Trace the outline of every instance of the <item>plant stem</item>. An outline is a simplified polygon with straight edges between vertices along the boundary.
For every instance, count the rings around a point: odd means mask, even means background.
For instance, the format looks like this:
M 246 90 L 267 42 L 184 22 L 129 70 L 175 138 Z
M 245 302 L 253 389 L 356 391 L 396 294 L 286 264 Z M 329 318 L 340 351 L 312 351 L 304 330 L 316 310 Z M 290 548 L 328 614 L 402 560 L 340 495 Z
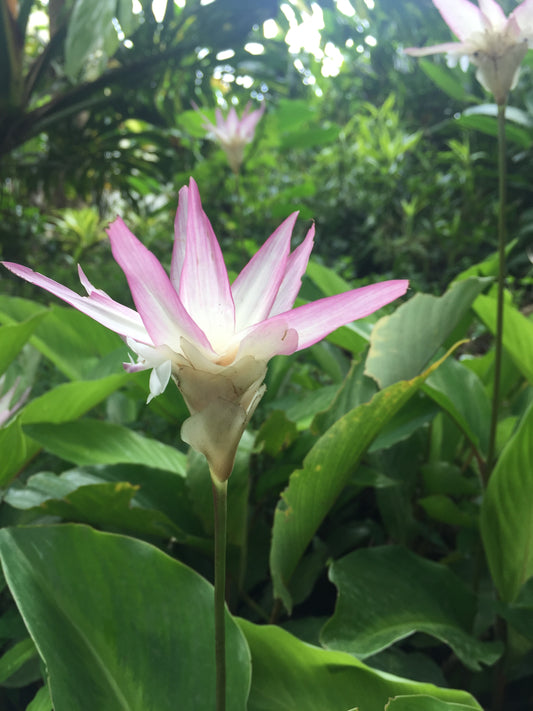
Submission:
M 226 547 L 227 525 L 227 481 L 221 482 L 212 476 L 214 511 L 214 596 L 215 618 L 215 648 L 216 670 L 216 711 L 226 711 L 226 657 L 225 634 L 225 597 L 226 575 Z
M 497 312 L 495 342 L 494 383 L 488 453 L 485 480 L 488 481 L 494 465 L 496 438 L 500 399 L 501 362 L 502 358 L 503 326 L 504 285 L 505 273 L 505 244 L 506 240 L 505 219 L 506 187 L 506 151 L 505 128 L 505 104 L 499 104 L 498 109 L 498 156 L 499 190 L 498 241 L 498 278 L 497 301 Z

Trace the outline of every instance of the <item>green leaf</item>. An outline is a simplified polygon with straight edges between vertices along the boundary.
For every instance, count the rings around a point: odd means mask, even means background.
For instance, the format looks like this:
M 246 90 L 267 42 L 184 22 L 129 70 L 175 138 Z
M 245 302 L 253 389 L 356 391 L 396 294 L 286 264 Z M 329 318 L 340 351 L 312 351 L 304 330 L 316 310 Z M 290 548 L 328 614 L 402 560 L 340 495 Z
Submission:
M 382 711 L 390 697 L 401 694 L 421 694 L 456 703 L 462 703 L 473 709 L 481 708 L 467 692 L 441 689 L 429 684 L 405 680 L 370 668 L 349 654 L 323 649 L 304 643 L 279 627 L 255 625 L 241 618 L 238 622 L 245 635 L 251 650 L 253 663 L 252 685 L 247 711 L 293 711 L 301 709 L 307 711 L 343 711 L 357 706 L 361 711 Z
M 0 447 L 3 439 L 6 441 L 6 450 L 11 454 L 0 461 L 0 485 L 4 485 L 31 459 L 38 453 L 40 447 L 36 442 L 25 435 L 21 429 L 21 424 L 28 425 L 39 422 L 60 423 L 77 418 L 95 406 L 128 380 L 128 374 L 119 374 L 97 380 L 74 382 L 60 385 L 28 403 L 20 412 L 15 423 L 6 428 L 0 430 Z
M 533 322 L 527 318 L 511 305 L 504 304 L 504 313 L 503 345 L 510 355 L 516 366 L 528 381 L 533 385 L 533 359 L 531 355 L 533 351 Z M 496 299 L 490 296 L 478 296 L 474 303 L 473 309 L 494 335 L 496 329 Z
M 90 410 L 120 387 L 128 382 L 129 376 L 125 372 L 96 380 L 82 381 L 61 384 L 30 402 L 24 407 L 20 414 L 21 422 L 25 425 L 42 422 L 58 424 L 76 419 L 86 412 Z
M 132 502 L 137 492 L 137 487 L 125 482 L 86 485 L 79 487 L 61 499 L 50 498 L 39 506 L 41 513 L 56 516 L 72 522 L 87 523 L 107 531 L 118 532 L 139 537 L 150 536 L 167 539 L 174 537 L 179 543 L 187 543 L 187 537 L 184 531 L 160 511 L 146 509 L 139 506 L 132 506 Z
M 454 120 L 454 125 L 479 131 L 490 136 L 497 137 L 498 131 L 497 118 L 492 116 L 465 112 L 460 117 Z M 505 128 L 506 139 L 510 142 L 513 142 L 524 148 L 529 148 L 532 142 L 531 131 L 520 127 L 506 121 Z
M 26 711 L 53 711 L 52 703 L 47 685 L 40 688 L 31 702 L 26 708 Z
M 511 602 L 516 598 L 522 586 L 533 574 L 533 404 L 531 404 L 514 436 L 505 447 L 492 473 L 482 505 L 481 514 L 481 531 L 488 563 L 495 585 L 504 601 Z
M 480 669 L 480 663 L 493 664 L 502 652 L 492 644 L 479 642 L 470 632 L 476 612 L 476 601 L 474 596 L 458 578 L 444 566 L 424 559 L 399 546 L 385 546 L 358 550 L 333 563 L 329 570 L 329 577 L 339 590 L 334 616 L 324 626 L 321 636 L 322 643 L 331 648 L 349 653 L 364 659 L 409 636 L 417 631 L 426 633 L 449 645 L 462 662 L 475 671 Z
M 22 432 L 20 420 L 21 419 L 17 418 L 6 427 L 0 428 L 0 452 L 2 452 L 0 459 L 0 487 L 5 487 L 18 471 L 21 465 L 21 463 L 25 461 L 27 453 L 27 439 Z
M 392 315 L 384 317 L 377 323 L 372 332 L 370 349 L 367 359 L 365 373 L 376 380 L 381 388 L 401 380 L 408 380 L 418 375 L 445 342 L 477 296 L 486 287 L 486 280 L 474 278 L 453 284 L 441 298 L 426 294 L 418 294 L 398 308 Z
M 426 75 L 443 91 L 452 98 L 462 102 L 469 102 L 477 100 L 465 90 L 462 83 L 457 80 L 457 73 L 450 69 L 441 65 L 437 64 L 433 61 L 424 59 L 420 59 L 419 64 Z
M 213 588 L 196 573 L 153 547 L 130 538 L 97 532 L 85 526 L 62 525 L 5 529 L 0 532 L 0 554 L 9 587 L 48 670 L 55 711 L 146 711 L 153 708 L 159 711 L 195 711 L 215 708 Z M 244 711 L 250 680 L 249 650 L 239 628 L 227 613 L 226 630 L 228 650 L 228 711 Z
M 274 585 L 274 595 L 282 600 L 289 612 L 292 606 L 289 583 L 299 561 L 311 539 L 344 487 L 352 477 L 359 460 L 375 438 L 391 418 L 411 397 L 430 373 L 439 366 L 440 360 L 417 379 L 396 383 L 379 392 L 368 402 L 356 407 L 341 418 L 322 435 L 304 459 L 303 468 L 292 473 L 288 486 L 283 493 L 275 511 L 270 558 L 271 573 Z
M 487 453 L 490 424 L 491 405 L 484 387 L 479 377 L 473 372 L 454 359 L 448 359 L 436 372 L 431 375 L 421 389 L 436 401 L 452 418 L 465 434 L 476 449 L 483 453 Z
M 358 406 L 367 402 L 375 395 L 377 388 L 374 381 L 364 374 L 364 361 L 357 363 L 353 363 L 346 377 L 342 386 L 338 391 L 332 403 L 328 409 L 315 415 L 311 428 L 313 432 L 322 434 L 346 413 Z
M 389 701 L 385 708 L 385 711 L 472 711 L 480 707 L 474 702 L 466 704 L 447 701 L 433 697 L 427 696 L 399 696 Z
M 116 14 L 117 0 L 75 0 L 68 27 L 65 43 L 65 71 L 68 77 L 74 81 L 91 55 L 99 50 L 105 53 L 104 60 L 111 55 L 119 45 L 117 33 L 113 25 L 113 19 Z
M 37 656 L 37 651 L 34 643 L 31 638 L 27 638 L 13 645 L 8 651 L 4 653 L 0 659 L 0 684 L 3 684 L 26 663 Z
M 45 309 L 22 323 L 2 326 L 0 329 L 0 342 L 2 345 L 0 352 L 0 374 L 4 372 L 28 340 L 35 329 L 40 322 L 47 313 Z
M 54 306 L 49 309 L 46 319 L 38 325 L 30 342 L 65 375 L 72 380 L 99 378 L 122 371 L 122 361 L 127 360 L 127 350 L 119 336 L 87 316 L 71 308 Z M 42 311 L 42 305 L 25 299 L 0 296 L 0 322 L 10 324 L 25 320 Z
M 171 471 L 181 476 L 185 476 L 186 464 L 186 456 L 178 450 L 159 442 L 144 437 L 124 427 L 95 420 L 85 419 L 81 421 L 58 424 L 30 424 L 24 426 L 24 431 L 48 451 L 68 461 L 81 465 L 131 463 L 144 465 Z

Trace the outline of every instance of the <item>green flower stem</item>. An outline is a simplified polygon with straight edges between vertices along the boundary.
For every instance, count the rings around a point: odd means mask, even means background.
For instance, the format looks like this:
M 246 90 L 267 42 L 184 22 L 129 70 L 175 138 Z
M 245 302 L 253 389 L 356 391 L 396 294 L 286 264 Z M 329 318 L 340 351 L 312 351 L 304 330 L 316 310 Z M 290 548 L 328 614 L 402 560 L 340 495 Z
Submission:
M 215 616 L 215 646 L 216 668 L 216 711 L 226 711 L 226 656 L 225 633 L 225 597 L 226 575 L 226 548 L 227 526 L 227 481 L 221 482 L 212 476 L 214 511 L 214 552 L 215 558 L 214 562 L 215 582 L 214 596 Z
M 506 240 L 505 217 L 506 191 L 506 151 L 505 128 L 505 104 L 499 104 L 498 109 L 498 155 L 499 189 L 498 245 L 498 280 L 497 303 L 497 316 L 495 340 L 494 384 L 488 454 L 485 480 L 488 481 L 494 465 L 496 437 L 500 400 L 500 389 L 503 331 L 504 284 L 505 276 L 505 244 Z

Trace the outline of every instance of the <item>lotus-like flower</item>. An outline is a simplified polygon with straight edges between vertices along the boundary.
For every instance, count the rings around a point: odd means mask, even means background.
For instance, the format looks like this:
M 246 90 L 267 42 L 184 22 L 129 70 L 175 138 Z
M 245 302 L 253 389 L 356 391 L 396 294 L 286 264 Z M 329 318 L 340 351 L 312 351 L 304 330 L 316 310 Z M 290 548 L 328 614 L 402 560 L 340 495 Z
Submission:
M 31 388 L 26 389 L 14 403 L 13 399 L 21 378 L 16 378 L 12 386 L 0 395 L 0 427 L 4 425 L 24 404 L 28 398 Z M 0 377 L 0 393 L 2 392 L 5 382 L 5 374 Z
M 225 118 L 220 109 L 216 109 L 216 121 L 215 126 L 195 107 L 203 117 L 205 121 L 204 128 L 210 132 L 225 152 L 230 166 L 234 173 L 238 174 L 244 157 L 244 147 L 253 141 L 256 127 L 265 110 L 264 102 L 259 109 L 252 111 L 250 103 L 244 109 L 241 119 L 239 119 L 234 106 L 230 110 Z
M 139 359 L 124 366 L 129 371 L 151 369 L 149 399 L 162 393 L 172 376 L 181 392 L 192 416 L 182 424 L 182 439 L 206 456 L 213 477 L 223 482 L 229 477 L 240 438 L 265 389 L 263 383 L 269 359 L 278 354 L 289 354 L 312 345 L 340 326 L 371 313 L 405 293 L 409 283 L 405 280 L 387 281 L 326 298 L 293 309 L 313 244 L 314 227 L 309 230 L 304 241 L 290 254 L 290 244 L 296 213 L 287 218 L 230 284 L 220 248 L 209 221 L 202 208 L 196 183 L 191 179 L 188 187 L 181 188 L 175 223 L 175 237 L 169 278 L 159 261 L 129 230 L 119 217 L 107 228 L 113 255 L 126 276 L 137 311 L 117 303 L 103 291 L 94 288 L 79 266 L 80 279 L 89 296 L 83 296 L 24 266 L 3 262 L 9 270 L 30 282 L 45 289 L 122 336 Z
M 524 0 L 507 18 L 499 4 L 494 0 L 479 0 L 479 8 L 468 0 L 432 0 L 444 20 L 460 41 L 419 48 L 410 48 L 405 50 L 407 54 L 418 57 L 442 52 L 458 55 L 467 55 L 477 68 L 477 78 L 484 87 L 493 94 L 496 102 L 501 105 L 505 103 L 509 92 L 515 86 L 518 79 L 520 64 L 528 49 L 528 43 L 533 37 L 533 0 Z

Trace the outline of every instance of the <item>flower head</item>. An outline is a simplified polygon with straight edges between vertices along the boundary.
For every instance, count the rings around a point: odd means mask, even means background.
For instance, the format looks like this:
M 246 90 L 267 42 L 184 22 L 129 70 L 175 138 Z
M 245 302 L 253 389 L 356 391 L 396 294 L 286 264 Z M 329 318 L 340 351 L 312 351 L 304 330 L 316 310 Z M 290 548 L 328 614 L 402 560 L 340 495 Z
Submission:
M 119 217 L 107 228 L 113 255 L 127 278 L 137 311 L 117 303 L 103 291 L 95 289 L 79 267 L 80 279 L 89 296 L 83 296 L 24 266 L 3 262 L 15 274 L 52 293 L 122 336 L 138 359 L 124 365 L 128 371 L 151 369 L 149 400 L 162 393 L 171 378 L 176 382 L 192 415 L 182 426 L 182 438 L 207 457 L 212 476 L 222 481 L 229 478 L 238 442 L 265 389 L 263 383 L 269 359 L 278 354 L 290 354 L 312 345 L 340 326 L 367 315 L 405 293 L 409 283 L 405 280 L 387 281 L 326 298 L 293 309 L 313 244 L 314 226 L 309 230 L 304 241 L 291 253 L 290 244 L 296 213 L 287 218 L 259 250 L 230 285 L 221 251 L 210 223 L 202 208 L 196 183 L 192 178 L 188 187 L 181 188 L 175 223 L 175 236 L 169 277 L 158 260 L 129 230 Z
M 515 86 L 518 79 L 520 64 L 528 49 L 528 43 L 533 37 L 533 0 L 524 0 L 507 18 L 499 4 L 494 0 L 479 0 L 479 8 L 468 0 L 433 0 L 434 4 L 447 24 L 460 41 L 447 43 L 421 48 L 409 48 L 404 51 L 413 56 L 422 56 L 443 52 L 459 55 L 467 55 L 477 68 L 477 78 L 484 87 L 493 94 L 498 105 L 505 103 L 509 92 Z
M 216 109 L 216 121 L 215 126 L 202 114 L 205 121 L 204 128 L 214 135 L 214 140 L 218 141 L 225 152 L 231 168 L 234 172 L 238 173 L 244 157 L 244 147 L 253 141 L 256 127 L 265 110 L 264 102 L 259 109 L 252 111 L 249 102 L 243 112 L 241 120 L 232 106 L 225 118 L 220 109 Z M 195 106 L 196 110 L 200 110 Z

